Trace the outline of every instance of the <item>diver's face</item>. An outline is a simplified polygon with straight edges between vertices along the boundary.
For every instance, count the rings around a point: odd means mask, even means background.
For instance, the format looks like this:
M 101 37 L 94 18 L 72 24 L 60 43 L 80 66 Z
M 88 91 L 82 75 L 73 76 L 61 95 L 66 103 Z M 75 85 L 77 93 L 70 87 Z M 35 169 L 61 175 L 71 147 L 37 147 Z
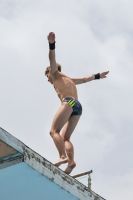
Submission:
M 50 73 L 47 73 L 47 77 L 49 82 L 52 84 L 53 84 L 52 77 L 51 79 Z

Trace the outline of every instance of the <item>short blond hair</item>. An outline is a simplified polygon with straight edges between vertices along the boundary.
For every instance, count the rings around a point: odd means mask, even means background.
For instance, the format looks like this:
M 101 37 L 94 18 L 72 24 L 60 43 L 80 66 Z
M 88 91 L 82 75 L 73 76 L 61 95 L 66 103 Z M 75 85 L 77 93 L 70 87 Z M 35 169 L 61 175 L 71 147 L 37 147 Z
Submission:
M 49 73 L 50 67 L 49 65 L 46 69 L 44 75 L 45 73 L 45 76 Z M 56 63 L 57 68 L 58 66 L 58 71 L 62 72 L 61 71 L 61 65 L 58 63 Z

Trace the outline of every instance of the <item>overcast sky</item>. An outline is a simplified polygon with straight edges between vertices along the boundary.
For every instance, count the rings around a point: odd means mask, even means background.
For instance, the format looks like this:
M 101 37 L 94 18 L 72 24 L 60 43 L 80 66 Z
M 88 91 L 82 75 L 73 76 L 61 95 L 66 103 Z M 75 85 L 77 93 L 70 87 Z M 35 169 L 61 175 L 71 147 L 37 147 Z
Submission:
M 110 71 L 107 78 L 103 80 L 97 80 L 77 86 L 79 94 L 79 100 L 82 104 L 83 108 L 83 114 L 71 138 L 75 148 L 75 160 L 77 164 L 76 168 L 73 170 L 72 175 L 93 169 L 92 180 L 92 190 L 108 200 L 124 200 L 133 198 L 132 190 L 133 186 L 133 160 L 132 156 L 133 148 L 133 73 L 133 1 L 129 0 L 114 0 L 110 1 L 106 0 L 53 0 L 49 1 L 43 0 L 0 0 L 0 127 L 6 130 L 38 153 L 53 163 L 58 160 L 58 153 L 50 136 L 49 132 L 53 116 L 60 105 L 60 101 L 52 85 L 49 83 L 44 75 L 45 68 L 49 65 L 48 54 L 48 45 L 47 36 L 49 32 L 53 31 L 56 35 L 56 61 L 62 65 L 62 72 L 71 77 L 85 77 L 97 72 Z M 64 164 L 61 169 L 65 168 Z

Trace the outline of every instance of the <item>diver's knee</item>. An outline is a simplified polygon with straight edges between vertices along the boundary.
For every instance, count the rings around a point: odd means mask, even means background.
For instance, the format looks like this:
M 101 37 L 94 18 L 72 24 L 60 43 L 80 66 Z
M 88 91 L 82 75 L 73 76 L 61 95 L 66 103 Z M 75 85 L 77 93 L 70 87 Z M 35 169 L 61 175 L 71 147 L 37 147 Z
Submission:
M 65 142 L 66 141 L 70 141 L 70 137 L 66 136 L 62 136 L 63 141 Z
M 55 134 L 59 134 L 60 131 L 59 130 L 55 130 L 51 129 L 50 131 L 50 135 L 52 138 Z
M 52 131 L 51 129 L 49 133 L 52 138 L 54 134 L 54 133 L 53 129 Z

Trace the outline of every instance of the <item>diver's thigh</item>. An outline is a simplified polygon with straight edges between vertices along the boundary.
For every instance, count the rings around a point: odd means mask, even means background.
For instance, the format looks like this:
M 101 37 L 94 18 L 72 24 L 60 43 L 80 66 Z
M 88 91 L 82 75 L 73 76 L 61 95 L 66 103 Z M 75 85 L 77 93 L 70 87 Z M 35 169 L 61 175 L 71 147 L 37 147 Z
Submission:
M 63 128 L 61 136 L 63 137 L 63 139 L 69 140 L 71 135 L 73 132 L 81 116 L 82 115 L 72 115 L 66 123 Z
M 70 105 L 66 102 L 62 103 L 60 107 L 56 113 L 53 119 L 52 125 L 51 129 L 53 130 L 60 131 L 66 122 L 67 122 L 71 115 L 72 111 L 72 109 Z

